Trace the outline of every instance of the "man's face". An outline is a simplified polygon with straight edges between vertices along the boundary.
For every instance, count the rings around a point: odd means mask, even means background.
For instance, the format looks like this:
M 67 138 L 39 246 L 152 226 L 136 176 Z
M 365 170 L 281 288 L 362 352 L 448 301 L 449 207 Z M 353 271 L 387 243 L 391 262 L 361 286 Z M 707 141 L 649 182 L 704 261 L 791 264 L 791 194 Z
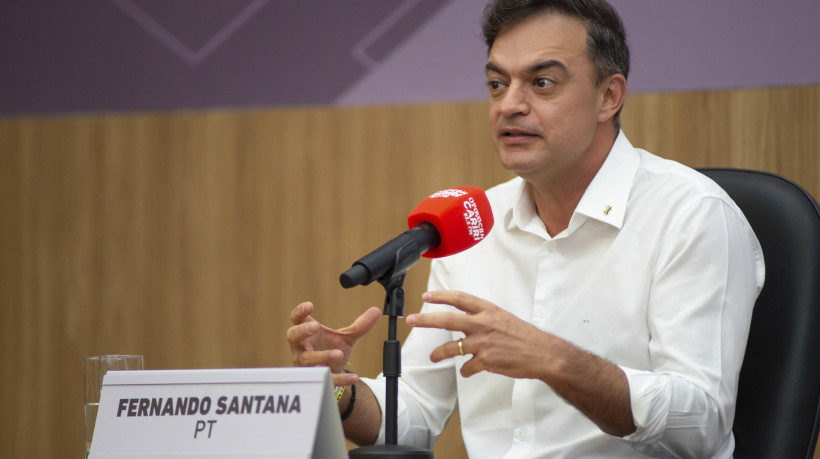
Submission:
M 586 165 L 585 160 L 596 130 L 604 91 L 595 85 L 595 69 L 586 49 L 587 35 L 584 25 L 578 20 L 558 14 L 539 14 L 511 27 L 496 38 L 488 57 L 487 74 L 490 97 L 489 116 L 493 140 L 502 165 L 526 179 L 546 185 L 558 183 L 579 172 Z

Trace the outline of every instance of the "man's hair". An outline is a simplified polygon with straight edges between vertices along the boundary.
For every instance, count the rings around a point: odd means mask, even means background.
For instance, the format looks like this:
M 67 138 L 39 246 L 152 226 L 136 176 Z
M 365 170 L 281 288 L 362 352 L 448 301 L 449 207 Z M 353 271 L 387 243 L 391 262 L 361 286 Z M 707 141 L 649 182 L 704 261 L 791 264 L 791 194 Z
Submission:
M 587 51 L 596 69 L 595 84 L 599 85 L 608 77 L 614 74 L 621 74 L 627 79 L 630 65 L 630 55 L 623 23 L 616 10 L 604 0 L 493 0 L 484 8 L 482 33 L 489 52 L 498 35 L 511 27 L 536 14 L 555 13 L 578 19 L 584 24 L 587 32 Z M 616 126 L 620 126 L 619 111 L 615 117 Z

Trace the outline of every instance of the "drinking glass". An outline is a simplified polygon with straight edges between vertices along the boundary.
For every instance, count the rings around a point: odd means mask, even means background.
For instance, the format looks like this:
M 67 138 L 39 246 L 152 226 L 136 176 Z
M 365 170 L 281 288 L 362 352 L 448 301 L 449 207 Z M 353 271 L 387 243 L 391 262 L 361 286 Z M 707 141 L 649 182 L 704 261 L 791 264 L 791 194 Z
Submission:
M 144 366 L 144 359 L 142 355 L 98 355 L 84 358 L 84 370 L 85 388 L 84 399 L 85 439 L 85 458 L 89 455 L 99 404 L 104 375 L 110 370 L 142 370 Z

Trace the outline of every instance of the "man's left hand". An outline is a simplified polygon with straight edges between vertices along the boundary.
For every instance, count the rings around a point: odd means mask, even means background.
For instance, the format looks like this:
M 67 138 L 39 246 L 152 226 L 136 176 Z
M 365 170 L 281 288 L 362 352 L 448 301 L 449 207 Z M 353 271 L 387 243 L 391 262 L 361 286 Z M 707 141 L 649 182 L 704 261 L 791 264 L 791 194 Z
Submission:
M 490 302 L 466 293 L 455 291 L 436 291 L 425 293 L 421 298 L 428 303 L 451 305 L 467 314 L 461 314 L 454 312 L 437 312 L 409 315 L 406 320 L 408 324 L 415 327 L 436 328 L 463 332 L 466 336 L 461 343 L 462 352 L 474 356 L 460 368 L 462 376 L 468 377 L 485 370 L 515 378 L 541 378 L 544 365 L 549 366 L 554 346 L 571 345 L 543 331 Z M 431 361 L 435 362 L 461 355 L 458 341 L 450 341 L 434 349 L 430 356 Z
M 426 292 L 422 297 L 426 303 L 451 305 L 467 314 L 448 312 L 435 312 L 409 315 L 406 322 L 411 326 L 443 329 L 463 332 L 466 336 L 459 347 L 459 341 L 450 341 L 434 349 L 430 357 L 434 363 L 464 353 L 474 356 L 461 367 L 461 376 L 468 377 L 485 370 L 514 378 L 538 379 L 549 385 L 566 400 L 575 406 L 608 434 L 622 437 L 636 430 L 632 415 L 628 382 L 625 374 L 619 367 L 601 358 L 576 347 L 572 344 L 540 329 L 490 302 L 462 292 L 452 291 Z

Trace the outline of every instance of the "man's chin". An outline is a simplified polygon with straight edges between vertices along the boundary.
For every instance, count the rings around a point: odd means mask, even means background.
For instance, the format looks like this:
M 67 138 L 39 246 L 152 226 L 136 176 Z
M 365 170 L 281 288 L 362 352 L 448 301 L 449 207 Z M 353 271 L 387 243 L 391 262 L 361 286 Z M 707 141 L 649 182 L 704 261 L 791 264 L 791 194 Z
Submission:
M 523 173 L 531 172 L 538 167 L 537 153 L 525 150 L 499 150 L 498 155 L 501 165 L 506 169 L 519 175 Z

